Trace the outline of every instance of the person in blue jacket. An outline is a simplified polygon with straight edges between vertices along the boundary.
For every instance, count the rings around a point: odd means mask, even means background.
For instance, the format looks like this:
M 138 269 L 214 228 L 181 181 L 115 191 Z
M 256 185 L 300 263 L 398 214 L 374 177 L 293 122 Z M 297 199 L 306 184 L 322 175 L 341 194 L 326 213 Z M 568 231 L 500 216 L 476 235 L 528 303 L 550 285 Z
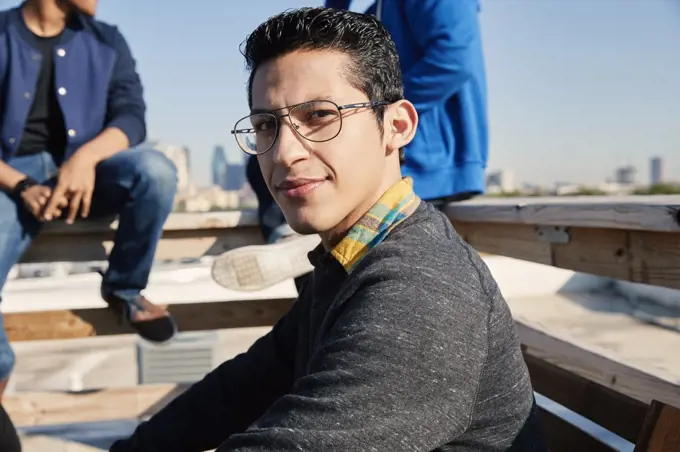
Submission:
M 381 0 L 372 5 L 368 12 L 373 11 L 390 32 L 399 52 L 406 99 L 414 103 L 419 115 L 419 124 L 415 139 L 406 148 L 403 173 L 413 178 L 416 192 L 424 199 L 461 200 L 485 192 L 485 172 L 488 156 L 486 77 L 478 15 L 480 8 L 479 0 Z M 326 7 L 349 9 L 350 0 L 326 0 Z
M 377 16 L 389 31 L 398 51 L 403 78 L 405 97 L 414 104 L 420 118 L 415 139 L 406 147 L 402 170 L 403 174 L 413 179 L 415 192 L 423 199 L 441 207 L 450 202 L 466 200 L 484 192 L 488 154 L 488 133 L 486 77 L 479 20 L 480 0 L 378 0 L 365 12 Z M 275 203 L 266 188 L 255 159 L 250 159 L 247 176 L 260 201 L 260 221 L 266 241 L 275 245 L 245 247 L 228 252 L 218 258 L 213 265 L 213 276 L 217 282 L 228 288 L 253 290 L 263 288 L 286 279 L 303 275 L 309 270 L 305 257 L 310 241 L 292 235 Z M 350 9 L 351 0 L 325 0 L 327 8 Z M 264 271 L 252 273 L 253 262 Z M 279 269 L 274 272 L 263 269 Z

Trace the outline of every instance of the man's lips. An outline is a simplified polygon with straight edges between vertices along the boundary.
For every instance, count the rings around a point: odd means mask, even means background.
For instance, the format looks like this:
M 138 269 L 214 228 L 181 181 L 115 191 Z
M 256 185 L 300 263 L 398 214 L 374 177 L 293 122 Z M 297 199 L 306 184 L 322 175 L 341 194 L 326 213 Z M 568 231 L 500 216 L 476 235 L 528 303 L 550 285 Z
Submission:
M 284 196 L 288 197 L 299 198 L 303 197 L 322 184 L 327 180 L 324 178 L 288 178 L 275 186 Z

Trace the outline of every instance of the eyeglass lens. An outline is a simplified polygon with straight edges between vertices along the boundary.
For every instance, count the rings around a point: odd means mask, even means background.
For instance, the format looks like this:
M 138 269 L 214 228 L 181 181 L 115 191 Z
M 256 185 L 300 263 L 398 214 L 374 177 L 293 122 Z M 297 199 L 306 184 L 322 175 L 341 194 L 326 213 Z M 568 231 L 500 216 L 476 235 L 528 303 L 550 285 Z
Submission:
M 292 107 L 288 114 L 278 116 L 272 113 L 257 113 L 242 119 L 236 124 L 234 131 L 238 145 L 248 154 L 260 154 L 269 150 L 273 145 L 278 135 L 278 130 L 282 116 L 288 116 L 292 126 L 299 135 L 308 140 L 315 142 L 329 141 L 337 136 L 341 129 L 341 114 L 336 105 L 329 101 L 312 101 Z

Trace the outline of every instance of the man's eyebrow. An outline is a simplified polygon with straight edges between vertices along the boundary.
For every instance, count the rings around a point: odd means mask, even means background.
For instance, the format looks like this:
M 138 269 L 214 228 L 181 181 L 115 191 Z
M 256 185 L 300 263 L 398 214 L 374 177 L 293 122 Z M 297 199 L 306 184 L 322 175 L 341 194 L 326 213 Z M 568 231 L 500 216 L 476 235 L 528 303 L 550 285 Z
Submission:
M 318 101 L 332 101 L 332 96 L 316 96 L 318 97 L 313 97 L 308 100 L 287 106 L 282 107 L 275 109 L 258 108 L 254 108 L 250 110 L 250 114 L 267 113 L 274 113 L 278 112 L 282 110 L 288 109 L 311 102 Z

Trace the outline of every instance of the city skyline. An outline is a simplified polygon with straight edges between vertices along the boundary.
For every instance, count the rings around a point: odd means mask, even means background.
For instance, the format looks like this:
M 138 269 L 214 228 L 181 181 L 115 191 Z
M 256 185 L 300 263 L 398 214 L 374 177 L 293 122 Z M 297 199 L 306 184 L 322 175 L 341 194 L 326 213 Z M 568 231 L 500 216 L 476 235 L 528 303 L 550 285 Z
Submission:
M 675 157 L 680 149 L 680 86 L 675 78 L 680 71 L 680 3 L 672 0 L 606 0 L 590 1 L 482 0 L 481 22 L 489 85 L 490 155 L 489 170 L 511 169 L 519 180 L 545 185 L 564 179 L 579 183 L 596 183 L 611 176 L 614 167 L 630 165 L 646 169 L 650 156 L 663 156 L 667 177 L 680 173 L 680 158 Z M 192 175 L 195 180 L 210 180 L 211 150 L 219 143 L 231 154 L 239 150 L 229 132 L 238 118 L 247 114 L 246 74 L 238 46 L 252 29 L 269 16 L 288 8 L 321 5 L 321 1 L 286 0 L 261 0 L 256 8 L 246 8 L 244 3 L 204 0 L 199 8 L 178 0 L 168 0 L 160 7 L 156 0 L 100 0 L 99 19 L 117 25 L 126 38 L 137 61 L 147 100 L 149 138 L 192 149 Z M 19 1 L 0 0 L 0 7 L 15 6 Z M 369 1 L 358 1 L 353 9 L 363 10 Z

